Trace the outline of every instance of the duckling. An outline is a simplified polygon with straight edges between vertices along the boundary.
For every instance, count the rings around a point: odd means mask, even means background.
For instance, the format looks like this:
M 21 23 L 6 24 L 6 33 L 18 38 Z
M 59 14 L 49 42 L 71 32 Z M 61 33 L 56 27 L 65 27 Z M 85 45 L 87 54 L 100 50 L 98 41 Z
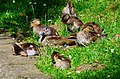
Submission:
M 97 40 L 98 38 L 98 37 L 95 31 L 94 30 L 93 26 L 88 26 L 85 28 L 77 34 L 77 41 L 79 45 L 84 45 L 85 47 L 85 45 Z
M 76 37 L 75 36 L 67 37 L 63 36 L 59 36 L 52 34 L 49 30 L 51 29 L 48 28 L 46 28 L 42 30 L 41 34 L 41 38 L 39 38 L 39 43 L 43 45 L 54 46 L 58 45 L 59 46 L 69 46 L 76 45 Z
M 63 70 L 67 69 L 71 67 L 71 63 L 70 59 L 67 58 L 63 56 L 60 56 L 59 52 L 54 51 L 51 57 L 52 57 L 53 66 L 62 70 Z
M 62 15 L 69 14 L 71 16 L 76 16 L 76 14 L 73 7 L 71 2 L 68 2 L 66 6 L 67 7 L 64 7 L 62 11 Z
M 72 46 L 76 45 L 76 37 L 72 37 L 58 36 L 48 36 L 44 37 L 43 35 L 43 37 L 40 41 L 43 45 L 54 46 L 64 46 L 62 47 Z
M 49 36 L 50 34 L 53 35 L 58 35 L 57 31 L 53 28 L 49 26 L 45 26 L 41 25 L 40 20 L 38 19 L 33 19 L 30 24 L 30 27 L 33 28 L 33 32 L 41 37 L 41 32 L 42 34 L 44 30 L 45 33 L 46 31 L 49 32 Z
M 71 32 L 75 32 L 80 30 L 80 29 L 84 24 L 78 17 L 74 16 L 70 16 L 69 14 L 66 14 L 62 16 L 62 22 L 65 24 L 69 25 L 68 30 Z
M 107 34 L 103 34 L 103 30 L 105 29 L 101 29 L 101 27 L 97 24 L 94 22 L 89 22 L 83 25 L 85 26 L 81 29 L 87 28 L 85 27 L 90 26 L 91 26 L 95 29 L 94 30 L 98 36 L 99 38 L 97 39 L 99 39 L 103 38 L 107 36 Z
M 85 24 L 83 28 L 83 29 L 87 27 L 88 26 L 93 26 L 94 29 L 97 34 L 102 34 L 102 33 L 104 29 L 100 29 L 102 28 L 97 24 L 94 22 L 89 22 Z
M 13 47 L 15 54 L 13 55 L 19 55 L 27 57 L 28 56 L 32 56 L 40 54 L 37 52 L 37 45 L 36 45 L 33 43 L 25 43 L 21 44 L 19 43 L 15 43 L 14 42 Z
M 57 31 L 53 28 L 48 26 L 44 26 L 41 31 L 40 35 L 41 35 L 54 36 L 58 36 L 59 35 Z
M 98 63 L 95 63 L 91 64 L 87 64 L 79 66 L 76 68 L 76 72 L 78 72 L 78 73 L 82 71 L 89 70 L 94 70 L 95 71 L 100 69 L 104 69 L 106 67 L 102 64 Z
M 41 24 L 39 19 L 35 18 L 31 20 L 30 24 L 30 28 L 33 28 L 33 32 L 39 36 L 41 34 L 38 34 L 42 31 L 41 30 L 43 27 Z

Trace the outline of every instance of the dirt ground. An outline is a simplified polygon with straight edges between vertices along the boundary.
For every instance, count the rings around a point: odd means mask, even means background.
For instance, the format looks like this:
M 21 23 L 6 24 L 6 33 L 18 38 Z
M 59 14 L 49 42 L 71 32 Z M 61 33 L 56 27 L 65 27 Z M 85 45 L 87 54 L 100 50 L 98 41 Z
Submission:
M 36 60 L 34 59 L 29 58 L 27 57 L 15 56 L 13 55 L 14 51 L 12 49 L 12 45 L 14 41 L 10 38 L 9 38 L 5 35 L 4 34 L 0 34 L 0 79 L 50 79 L 50 77 L 45 74 L 44 74 L 38 70 L 35 66 L 35 64 L 34 66 Z

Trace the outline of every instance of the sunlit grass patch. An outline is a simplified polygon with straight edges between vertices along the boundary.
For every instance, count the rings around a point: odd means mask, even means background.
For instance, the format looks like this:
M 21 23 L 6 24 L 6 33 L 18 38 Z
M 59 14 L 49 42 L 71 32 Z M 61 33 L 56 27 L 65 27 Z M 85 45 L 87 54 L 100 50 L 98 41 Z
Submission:
M 118 27 L 119 22 L 116 21 L 116 20 L 118 16 L 117 10 L 115 10 L 115 12 L 111 9 L 110 8 L 114 7 L 114 1 L 103 1 L 105 2 L 99 1 L 83 1 L 79 2 L 76 2 L 74 5 L 77 14 L 81 20 L 85 23 L 92 21 L 98 24 L 104 29 L 104 33 L 107 34 L 108 34 L 107 37 L 101 40 L 99 40 L 87 46 L 83 47 L 75 47 L 71 49 L 64 50 L 60 48 L 56 49 L 51 48 L 47 49 L 44 50 L 48 51 L 46 53 L 47 56 L 49 56 L 44 58 L 40 57 L 41 58 L 38 62 L 38 63 L 37 67 L 44 72 L 47 73 L 55 78 L 60 78 L 77 79 L 83 79 L 94 78 L 92 79 L 101 78 L 118 78 L 119 73 L 118 73 L 120 65 L 119 58 L 120 58 L 119 43 L 120 45 L 119 40 L 112 40 L 112 38 L 116 33 L 120 33 L 118 30 L 119 26 Z M 70 57 L 71 59 L 71 65 L 72 65 L 70 69 L 62 71 L 62 70 L 54 68 L 51 64 L 51 55 L 53 51 L 59 51 L 61 55 L 62 54 L 63 54 L 67 57 Z M 91 64 L 95 62 L 98 62 L 103 64 L 105 65 L 105 69 L 96 71 L 90 71 L 90 70 L 77 73 L 75 71 L 76 67 L 77 67 L 84 64 Z M 65 28 L 63 29 L 61 29 L 60 34 L 63 35 L 70 34 L 64 30 Z M 58 24 L 62 23 L 58 20 L 56 20 L 56 23 Z M 48 63 L 44 63 L 44 66 L 42 63 L 43 60 Z M 63 26 L 65 26 L 64 24 Z M 43 67 L 40 67 L 41 66 Z
M 30 20 L 33 18 L 40 18 L 41 23 L 44 25 L 50 25 L 54 24 L 58 26 L 59 27 L 58 32 L 60 36 L 69 36 L 70 34 L 67 29 L 67 25 L 63 24 L 61 21 L 61 11 L 64 6 L 66 6 L 66 0 L 52 0 L 48 2 L 46 8 L 43 4 L 47 3 L 43 0 L 37 0 L 35 5 L 33 0 L 32 5 L 28 3 L 32 1 L 30 0 L 23 1 L 21 0 L 13 4 L 12 1 L 4 2 L 4 5 L 1 5 L 2 8 L 0 14 L 0 30 L 3 29 L 7 30 L 15 34 L 19 32 L 21 33 L 26 32 L 30 33 L 29 37 L 25 37 L 26 42 L 32 42 L 36 44 L 37 44 L 41 50 L 41 54 L 37 63 L 36 67 L 41 71 L 49 75 L 53 78 L 58 79 L 108 79 L 106 78 L 115 79 L 119 79 L 120 71 L 120 40 L 118 39 L 114 39 L 112 38 L 115 34 L 120 33 L 119 28 L 120 30 L 120 5 L 119 7 L 120 3 L 118 0 L 93 0 L 72 0 L 77 16 L 85 23 L 90 22 L 94 22 L 101 26 L 100 27 L 104 29 L 104 34 L 107 34 L 107 37 L 101 40 L 99 40 L 90 44 L 89 45 L 80 47 L 76 46 L 72 48 L 68 49 L 62 48 L 47 47 L 43 47 L 39 46 L 40 45 L 38 42 L 39 37 L 33 34 L 32 29 L 29 29 L 30 24 Z M 53 52 L 54 51 L 58 51 L 62 55 L 71 59 L 71 68 L 67 70 L 61 70 L 56 68 L 52 66 L 52 61 L 51 56 Z M 105 69 L 101 69 L 97 71 L 93 71 L 89 70 L 78 73 L 75 72 L 76 67 L 86 64 L 92 64 L 94 63 L 97 62 L 105 65 Z M 33 8 L 31 7 L 33 4 Z
M 41 56 L 38 62 L 37 67 L 44 72 L 49 74 L 50 75 L 55 78 L 80 78 L 78 77 L 83 78 L 93 78 L 93 77 L 97 78 L 101 77 L 99 78 L 105 78 L 109 75 L 113 75 L 110 77 L 114 77 L 115 72 L 116 72 L 119 67 L 119 62 L 120 54 L 117 52 L 120 52 L 118 49 L 120 48 L 118 47 L 120 46 L 114 45 L 118 43 L 118 41 L 112 41 L 114 42 L 107 40 L 109 39 L 102 39 L 104 40 L 97 41 L 97 42 L 85 47 L 75 47 L 71 49 L 63 50 L 59 48 L 47 48 L 45 49 L 46 51 L 44 56 Z M 52 61 L 51 56 L 53 51 L 57 51 L 61 53 L 60 54 L 64 55 L 69 58 L 70 58 L 72 63 L 71 63 L 72 65 L 70 69 L 66 70 L 61 70 L 53 67 L 52 65 Z M 101 63 L 105 65 L 105 69 L 96 71 L 85 71 L 78 73 L 75 72 L 76 67 L 80 65 L 87 64 L 91 64 L 95 62 L 97 62 Z M 112 73 L 108 72 L 110 71 L 114 72 Z M 115 77 L 117 77 L 116 75 Z

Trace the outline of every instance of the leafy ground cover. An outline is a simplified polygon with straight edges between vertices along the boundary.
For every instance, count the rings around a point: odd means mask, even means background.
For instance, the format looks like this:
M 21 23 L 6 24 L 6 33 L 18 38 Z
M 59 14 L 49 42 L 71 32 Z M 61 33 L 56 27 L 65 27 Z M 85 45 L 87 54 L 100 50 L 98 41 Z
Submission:
M 55 48 L 51 47 L 47 47 L 41 48 L 42 50 L 43 55 L 40 56 L 37 64 L 36 67 L 43 72 L 48 74 L 54 78 L 63 79 L 98 79 L 96 78 L 103 79 L 108 79 L 106 78 L 115 79 L 119 79 L 120 71 L 120 41 L 119 39 L 113 40 L 112 38 L 115 34 L 120 33 L 119 29 L 120 21 L 119 23 L 120 17 L 120 4 L 119 0 L 91 0 L 72 0 L 77 16 L 85 23 L 92 21 L 98 24 L 104 29 L 104 33 L 109 35 L 107 37 L 101 40 L 99 40 L 87 46 L 83 47 L 76 47 L 69 49 Z M 14 36 L 18 33 L 29 34 L 28 37 L 25 37 L 25 41 L 29 42 L 33 42 L 37 44 L 38 37 L 37 37 L 33 34 L 31 29 L 29 29 L 30 20 L 35 17 L 40 18 L 40 19 L 42 23 L 47 25 L 47 24 L 51 25 L 52 23 L 57 25 L 61 27 L 58 31 L 61 36 L 69 36 L 69 32 L 67 31 L 65 25 L 61 21 L 60 17 L 61 15 L 61 11 L 64 6 L 66 6 L 66 1 L 60 0 L 51 0 L 53 1 L 48 0 L 48 2 L 43 0 L 37 0 L 39 1 L 33 0 L 24 0 L 26 1 L 19 0 L 15 0 L 15 4 L 12 0 L 1 0 L 0 3 L 3 5 L 0 5 L 1 9 L 0 10 L 0 30 L 8 31 Z M 61 55 L 62 54 L 71 59 L 72 65 L 70 69 L 66 70 L 61 70 L 57 69 L 52 66 L 52 62 L 51 55 L 53 51 L 59 51 Z M 79 66 L 80 65 L 89 64 L 93 64 L 94 62 L 98 62 L 105 65 L 105 69 L 101 69 L 97 71 L 91 71 L 89 70 L 78 73 L 75 72 L 75 68 Z

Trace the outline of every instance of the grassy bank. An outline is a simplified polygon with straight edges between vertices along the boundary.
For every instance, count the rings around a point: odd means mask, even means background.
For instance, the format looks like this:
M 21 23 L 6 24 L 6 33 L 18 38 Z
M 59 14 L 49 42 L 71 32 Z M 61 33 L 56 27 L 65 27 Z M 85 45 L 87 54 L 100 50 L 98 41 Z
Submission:
M 109 78 L 112 79 L 119 78 L 120 72 L 119 74 L 120 68 L 120 60 L 119 62 L 120 56 L 120 52 L 119 48 L 120 42 L 119 40 L 112 40 L 113 35 L 117 33 L 120 33 L 119 28 L 119 24 L 120 22 L 118 22 L 120 15 L 119 17 L 119 13 L 120 7 L 118 6 L 120 3 L 117 1 L 107 1 L 97 0 L 93 1 L 91 0 L 87 1 L 83 0 L 84 1 L 72 1 L 75 2 L 74 5 L 77 15 L 81 20 L 85 23 L 92 21 L 98 23 L 103 29 L 104 27 L 104 33 L 109 35 L 107 37 L 107 38 L 97 41 L 85 47 L 75 47 L 71 49 L 64 49 L 66 50 L 59 48 L 49 48 L 49 47 L 45 49 L 46 56 L 41 57 L 38 63 L 37 67 L 45 73 L 46 73 L 54 77 L 54 78 L 63 79 L 97 79 L 97 78 L 101 79 L 105 79 Z M 64 70 L 62 71 L 53 67 L 52 67 L 51 63 L 52 65 L 51 55 L 54 50 L 56 51 L 60 51 L 60 53 L 70 58 L 71 58 L 72 64 L 71 68 L 68 70 Z M 74 71 L 77 66 L 87 64 L 92 64 L 96 61 L 105 65 L 105 69 L 104 70 L 92 71 L 85 71 L 78 73 L 77 73 Z M 60 19 L 58 19 L 55 21 L 57 25 L 64 27 L 61 22 Z M 58 32 L 62 35 L 68 35 L 67 32 L 60 32 L 62 31 Z M 113 50 L 115 51 L 112 51 Z
M 69 49 L 56 48 L 48 47 L 44 47 L 44 55 L 41 55 L 38 61 L 37 68 L 41 71 L 51 76 L 56 79 L 56 78 L 61 79 L 98 79 L 96 78 L 103 79 L 119 79 L 120 71 L 120 41 L 119 39 L 113 40 L 112 38 L 115 34 L 120 33 L 119 29 L 120 21 L 119 23 L 120 17 L 120 2 L 117 0 L 93 0 L 72 0 L 77 16 L 85 23 L 92 21 L 98 24 L 104 29 L 104 33 L 109 35 L 107 37 L 101 40 L 99 40 L 87 46 L 83 47 L 76 47 Z M 61 27 L 58 31 L 60 35 L 64 36 L 68 36 L 69 34 L 66 29 L 65 25 L 61 22 L 60 17 L 62 8 L 67 5 L 66 4 L 65 0 L 51 0 L 53 1 L 48 0 L 48 2 L 43 0 L 38 0 L 40 1 L 34 0 L 24 0 L 26 1 L 19 0 L 15 0 L 15 3 L 13 3 L 13 0 L 1 0 L 0 3 L 3 5 L 0 5 L 1 9 L 0 10 L 0 30 L 9 31 L 14 37 L 17 33 L 30 34 L 26 37 L 25 41 L 38 43 L 37 42 L 37 37 L 33 36 L 32 29 L 29 28 L 30 20 L 35 17 L 40 18 L 41 22 L 46 25 L 47 24 L 51 25 L 53 23 Z M 53 67 L 52 66 L 52 62 L 51 55 L 53 51 L 59 51 L 61 55 L 62 54 L 63 54 L 71 59 L 72 65 L 70 69 L 66 70 L 60 70 Z M 90 70 L 77 73 L 74 71 L 77 66 L 85 64 L 91 64 L 95 62 L 98 62 L 105 65 L 105 70 L 91 71 Z M 44 3 L 45 4 L 47 5 L 45 7 Z

